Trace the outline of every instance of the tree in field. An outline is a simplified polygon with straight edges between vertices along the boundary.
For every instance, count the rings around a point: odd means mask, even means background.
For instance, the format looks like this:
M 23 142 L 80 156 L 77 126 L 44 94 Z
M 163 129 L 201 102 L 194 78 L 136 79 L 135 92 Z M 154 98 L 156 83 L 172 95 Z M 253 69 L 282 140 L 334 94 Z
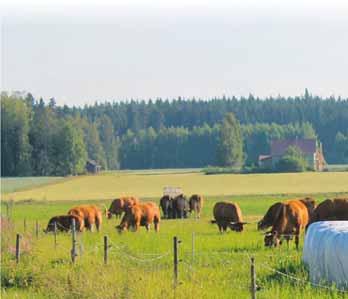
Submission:
M 308 164 L 304 157 L 303 152 L 298 147 L 294 146 L 289 146 L 284 156 L 280 159 L 276 165 L 276 170 L 280 172 L 301 172 L 305 171 L 308 167 Z
M 100 140 L 102 144 L 105 154 L 107 166 L 108 169 L 119 169 L 118 151 L 119 144 L 118 146 L 118 141 L 115 134 L 111 119 L 106 115 L 103 115 L 102 117 L 98 119 L 97 124 L 99 131 Z
M 217 161 L 220 166 L 243 166 L 243 143 L 240 125 L 238 121 L 233 113 L 228 113 L 225 117 L 221 126 L 220 131 L 220 135 L 218 147 L 217 152 Z
M 54 142 L 53 143 L 53 139 L 57 132 L 57 119 L 53 107 L 49 106 L 45 106 L 42 98 L 38 104 L 38 105 L 33 106 L 33 116 L 30 129 L 29 136 L 30 143 L 33 149 L 32 152 L 31 161 L 34 174 L 40 176 L 54 175 L 55 162 L 55 158 L 52 147 Z
M 84 172 L 87 158 L 86 148 L 84 143 L 83 134 L 82 130 L 75 126 L 71 120 L 62 120 L 62 124 L 58 127 L 60 128 L 56 135 L 54 139 L 54 149 L 56 157 L 55 166 L 55 174 L 57 175 L 80 174 Z
M 5 93 L 1 93 L 1 176 L 23 176 L 31 174 L 31 170 L 30 159 L 32 147 L 29 143 L 28 132 L 29 134 L 30 109 L 22 98 L 18 97 L 15 95 L 9 96 Z

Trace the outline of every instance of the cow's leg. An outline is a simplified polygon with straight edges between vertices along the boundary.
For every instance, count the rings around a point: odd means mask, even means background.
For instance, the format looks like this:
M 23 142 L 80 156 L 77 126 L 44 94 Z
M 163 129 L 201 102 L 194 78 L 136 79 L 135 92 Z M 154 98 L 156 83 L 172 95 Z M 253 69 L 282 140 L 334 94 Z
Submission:
M 101 225 L 101 219 L 97 216 L 96 215 L 95 222 L 96 228 L 98 232 L 99 232 Z
M 219 230 L 220 233 L 222 233 L 222 225 L 219 223 L 217 223 Z
M 298 251 L 299 243 L 300 227 L 301 226 L 298 226 L 296 227 L 295 236 L 295 242 L 296 248 Z

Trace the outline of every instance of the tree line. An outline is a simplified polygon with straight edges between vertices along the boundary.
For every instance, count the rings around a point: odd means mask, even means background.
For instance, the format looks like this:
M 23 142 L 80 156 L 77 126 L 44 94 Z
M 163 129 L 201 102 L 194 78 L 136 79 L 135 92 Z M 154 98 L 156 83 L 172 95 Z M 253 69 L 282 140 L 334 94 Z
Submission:
M 325 157 L 329 163 L 348 163 L 348 99 L 334 98 L 325 99 L 311 96 L 307 90 L 303 96 L 292 98 L 268 98 L 262 100 L 251 95 L 247 98 L 224 98 L 206 101 L 179 99 L 175 100 L 137 101 L 105 103 L 81 107 L 57 106 L 53 98 L 47 104 L 41 99 L 35 100 L 31 94 L 1 94 L 1 142 L 2 158 L 1 175 L 6 176 L 35 175 L 62 175 L 83 173 L 87 158 L 95 160 L 105 169 L 129 168 L 204 167 L 208 165 L 256 164 L 258 156 L 269 152 L 270 140 L 286 138 L 318 138 L 323 144 Z

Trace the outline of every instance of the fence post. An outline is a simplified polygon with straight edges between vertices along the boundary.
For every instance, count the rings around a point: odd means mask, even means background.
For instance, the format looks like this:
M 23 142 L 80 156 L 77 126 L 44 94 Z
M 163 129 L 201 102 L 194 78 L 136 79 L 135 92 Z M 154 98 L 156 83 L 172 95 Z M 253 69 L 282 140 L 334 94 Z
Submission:
M 177 237 L 175 235 L 173 239 L 174 258 L 174 288 L 176 288 L 178 280 L 178 245 L 179 241 Z
M 39 237 L 39 224 L 37 219 L 36 221 L 35 229 L 36 235 L 37 240 Z
M 252 299 L 256 299 L 256 278 L 255 265 L 255 261 L 254 257 L 251 257 L 251 285 L 250 289 L 251 293 L 251 297 Z
M 195 245 L 195 232 L 192 232 L 192 266 L 194 263 L 194 259 Z
M 25 219 L 24 217 L 24 231 L 26 234 L 27 226 L 26 217 Z
M 107 264 L 108 260 L 108 237 L 106 236 L 104 236 L 104 264 Z
M 17 234 L 16 237 L 16 263 L 18 264 L 20 260 L 20 238 L 21 238 L 19 234 Z
M 76 257 L 77 256 L 76 249 L 76 232 L 75 219 L 72 219 L 72 225 L 71 229 L 72 233 L 72 246 L 71 253 L 72 263 L 75 263 Z
M 56 250 L 57 244 L 57 222 L 54 222 L 54 246 Z

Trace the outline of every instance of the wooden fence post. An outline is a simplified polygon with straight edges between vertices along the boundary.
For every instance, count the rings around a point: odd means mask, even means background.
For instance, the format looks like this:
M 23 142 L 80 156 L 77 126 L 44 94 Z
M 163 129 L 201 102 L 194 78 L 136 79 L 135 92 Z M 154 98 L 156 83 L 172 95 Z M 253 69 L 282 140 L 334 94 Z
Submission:
M 255 261 L 254 257 L 251 257 L 251 275 L 251 285 L 250 289 L 251 293 L 251 297 L 252 299 L 256 299 L 256 278 L 255 265 Z
M 37 219 L 36 221 L 35 228 L 36 236 L 37 240 L 39 237 L 39 224 Z
M 54 246 L 56 250 L 57 244 L 57 222 L 54 222 Z
M 71 229 L 72 233 L 72 244 L 71 255 L 72 263 L 76 263 L 75 262 L 77 256 L 76 247 L 76 230 L 75 219 L 72 219 L 72 225 Z
M 195 232 L 192 232 L 192 266 L 194 262 L 195 247 Z
M 16 236 L 16 263 L 18 264 L 20 260 L 20 239 L 21 237 L 18 233 Z
M 179 263 L 178 254 L 178 245 L 180 242 L 176 236 L 173 239 L 174 263 L 174 289 L 177 285 L 178 281 L 178 261 Z
M 108 262 L 108 247 L 109 249 L 108 242 L 108 237 L 106 236 L 104 236 L 104 264 L 107 264 Z

